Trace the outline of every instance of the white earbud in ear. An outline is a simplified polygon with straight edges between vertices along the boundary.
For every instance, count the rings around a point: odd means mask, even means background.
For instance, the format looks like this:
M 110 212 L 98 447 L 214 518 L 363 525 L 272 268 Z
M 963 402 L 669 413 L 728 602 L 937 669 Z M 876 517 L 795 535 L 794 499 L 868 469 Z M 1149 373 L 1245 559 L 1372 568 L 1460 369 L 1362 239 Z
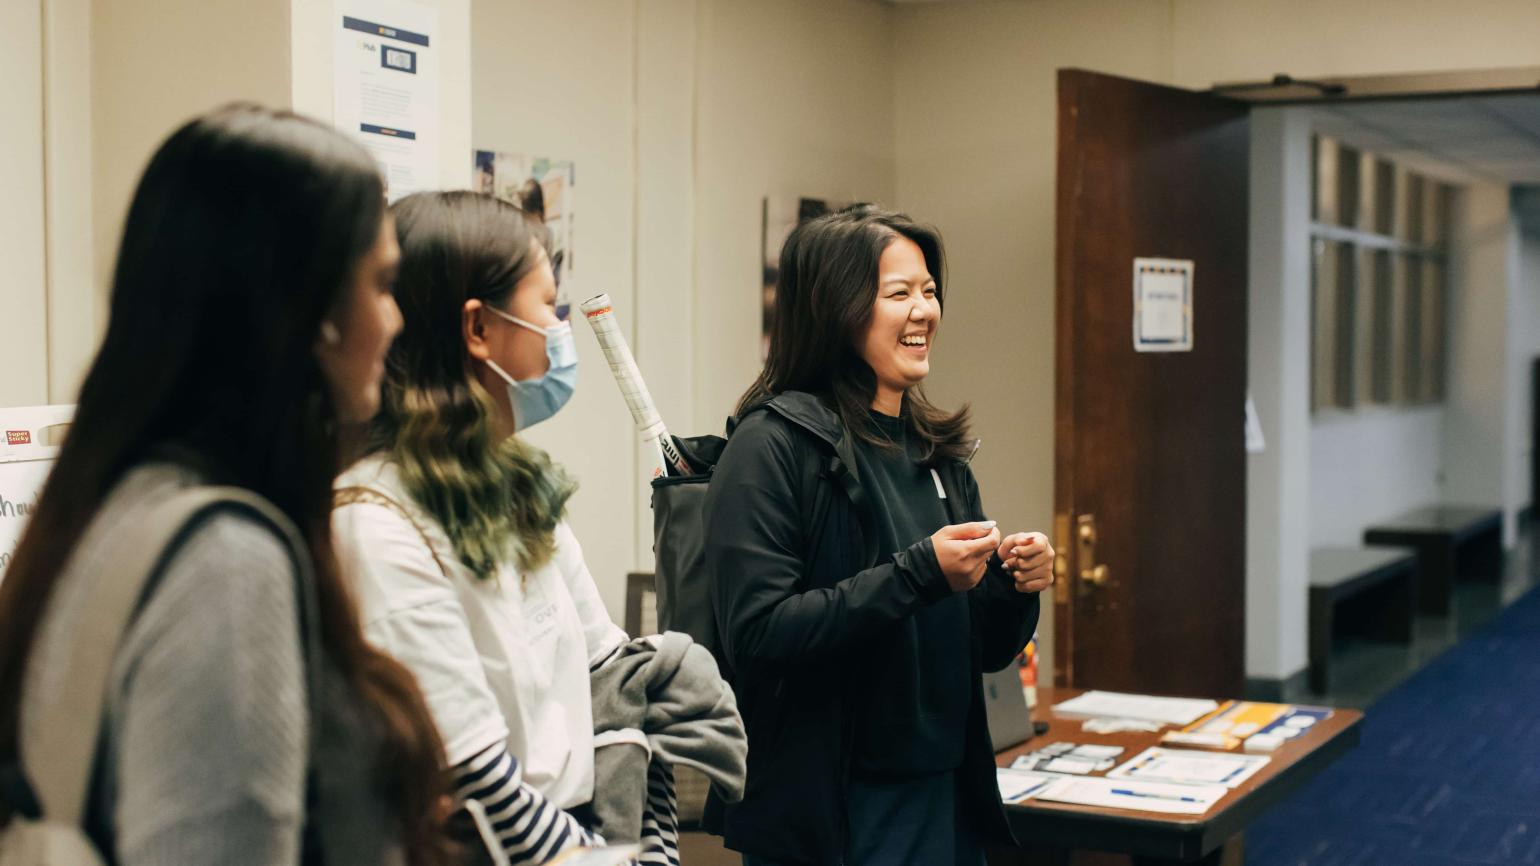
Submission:
M 335 324 L 328 320 L 321 323 L 319 331 L 322 342 L 333 347 L 341 343 L 341 335 L 339 330 Z

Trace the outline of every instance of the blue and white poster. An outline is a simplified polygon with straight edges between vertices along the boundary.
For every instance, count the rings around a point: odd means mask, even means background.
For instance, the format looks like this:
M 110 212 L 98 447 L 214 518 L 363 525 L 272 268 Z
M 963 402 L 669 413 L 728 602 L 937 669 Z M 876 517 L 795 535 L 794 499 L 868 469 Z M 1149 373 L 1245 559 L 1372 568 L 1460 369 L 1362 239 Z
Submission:
M 379 162 L 391 202 L 418 190 L 440 188 L 438 152 L 441 136 L 439 67 L 435 40 L 437 9 L 405 0 L 338 0 L 335 9 L 335 68 L 334 121 L 338 128 L 356 137 Z

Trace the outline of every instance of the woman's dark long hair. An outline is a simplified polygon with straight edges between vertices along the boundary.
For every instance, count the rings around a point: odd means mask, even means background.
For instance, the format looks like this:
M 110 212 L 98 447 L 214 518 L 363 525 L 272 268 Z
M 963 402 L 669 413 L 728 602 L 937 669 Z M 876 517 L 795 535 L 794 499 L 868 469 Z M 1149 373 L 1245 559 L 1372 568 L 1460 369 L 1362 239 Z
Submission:
M 877 385 L 875 373 L 861 355 L 861 345 L 870 324 L 877 295 L 881 253 L 899 236 L 918 245 L 936 285 L 936 300 L 944 309 L 946 285 L 944 246 L 937 229 L 914 221 L 905 215 L 868 205 L 857 205 L 803 222 L 791 232 L 782 250 L 768 357 L 761 374 L 741 398 L 734 413 L 738 415 L 786 390 L 813 392 L 838 413 L 850 434 L 881 448 L 892 444 L 875 429 L 869 414 Z M 905 421 L 921 448 L 920 461 L 927 466 L 945 459 L 965 459 L 971 447 L 968 407 L 949 414 L 930 404 L 918 386 L 907 390 L 903 400 Z
M 272 502 L 301 529 L 313 560 L 321 640 L 378 725 L 385 740 L 376 777 L 379 794 L 393 804 L 412 864 L 446 863 L 440 797 L 446 790 L 442 745 L 414 680 L 405 669 L 367 644 L 334 556 L 330 522 L 331 485 L 338 470 L 337 416 L 314 350 L 323 318 L 346 310 L 356 267 L 378 238 L 385 207 L 381 180 L 370 155 L 338 133 L 300 116 L 242 104 L 218 109 L 181 127 L 156 151 L 139 183 L 126 219 L 113 278 L 108 332 L 80 391 L 75 418 L 0 590 L 0 764 L 16 761 L 22 682 L 39 621 L 72 551 L 112 488 L 135 466 L 171 452 L 215 482 L 248 488 Z
M 371 446 L 399 465 L 403 482 L 412 498 L 439 521 L 461 561 L 480 579 L 493 578 L 500 566 L 513 562 L 524 575 L 547 562 L 555 551 L 555 528 L 576 485 L 545 453 L 514 436 L 499 440 L 493 420 L 497 406 L 475 376 L 463 333 L 463 308 L 471 298 L 504 309 L 517 284 L 537 266 L 539 226 L 517 207 L 482 193 L 456 191 L 418 193 L 404 198 L 392 207 L 402 254 L 396 289 L 405 324 L 388 357 L 381 411 L 373 426 Z

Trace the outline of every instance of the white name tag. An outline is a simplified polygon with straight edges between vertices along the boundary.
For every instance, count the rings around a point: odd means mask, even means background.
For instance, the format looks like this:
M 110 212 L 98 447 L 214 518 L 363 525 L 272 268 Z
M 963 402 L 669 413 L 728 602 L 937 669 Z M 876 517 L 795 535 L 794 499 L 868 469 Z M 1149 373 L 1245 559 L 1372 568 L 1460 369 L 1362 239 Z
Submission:
M 935 468 L 930 469 L 939 499 L 943 500 L 947 499 L 947 497 L 941 480 L 939 474 Z

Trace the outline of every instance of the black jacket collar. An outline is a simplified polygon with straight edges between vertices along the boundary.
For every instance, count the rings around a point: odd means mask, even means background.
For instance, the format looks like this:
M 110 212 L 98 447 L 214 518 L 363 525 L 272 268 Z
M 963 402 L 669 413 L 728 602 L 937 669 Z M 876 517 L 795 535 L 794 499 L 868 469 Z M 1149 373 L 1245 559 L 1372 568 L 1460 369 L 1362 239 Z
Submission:
M 862 561 L 869 565 L 877 562 L 878 555 L 874 519 L 869 502 L 857 476 L 854 443 L 848 434 L 839 413 L 828 406 L 815 394 L 799 391 L 785 391 L 755 406 L 745 413 L 761 410 L 772 411 L 806 431 L 825 448 L 828 459 L 824 471 L 851 502 L 862 529 Z
M 814 393 L 800 391 L 785 391 L 750 408 L 743 416 L 762 410 L 772 411 L 807 431 L 832 451 L 839 452 L 849 445 L 845 440 L 844 426 L 838 413 L 827 405 Z M 731 420 L 730 429 L 742 420 L 741 416 Z

